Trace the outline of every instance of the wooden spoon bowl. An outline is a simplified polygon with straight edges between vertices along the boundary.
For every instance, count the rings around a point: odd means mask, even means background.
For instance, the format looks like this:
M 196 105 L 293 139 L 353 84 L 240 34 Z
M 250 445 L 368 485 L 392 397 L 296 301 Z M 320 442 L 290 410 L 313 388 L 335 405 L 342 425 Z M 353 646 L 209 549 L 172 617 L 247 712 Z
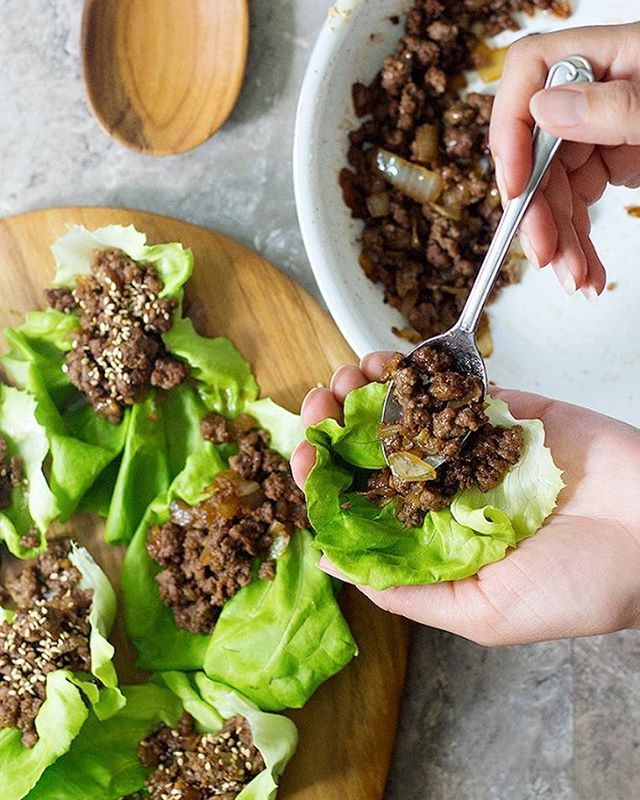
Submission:
M 192 149 L 207 140 L 227 119 L 239 95 L 246 65 L 249 31 L 248 0 L 95 0 L 85 0 L 82 29 L 83 68 L 90 103 L 100 124 L 122 144 L 132 149 L 155 155 L 175 154 Z

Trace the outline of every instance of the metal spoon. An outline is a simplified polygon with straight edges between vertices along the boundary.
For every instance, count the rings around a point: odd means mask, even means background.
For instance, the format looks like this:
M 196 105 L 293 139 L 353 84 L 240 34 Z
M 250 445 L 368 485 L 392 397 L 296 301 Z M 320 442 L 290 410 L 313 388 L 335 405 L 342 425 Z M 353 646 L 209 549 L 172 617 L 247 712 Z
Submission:
M 533 132 L 533 171 L 523 194 L 508 202 L 458 321 L 450 330 L 421 343 L 408 354 L 409 359 L 420 350 L 427 347 L 446 351 L 452 358 L 455 370 L 463 374 L 475 377 L 480 381 L 486 394 L 488 383 L 485 365 L 476 343 L 476 330 L 484 306 L 490 294 L 517 230 L 561 143 L 561 139 L 552 136 L 536 126 Z M 594 82 L 593 68 L 586 58 L 575 54 L 556 63 L 551 67 L 544 88 L 583 82 Z M 401 417 L 401 408 L 392 395 L 393 383 L 387 391 L 381 420 L 384 424 L 397 422 Z M 428 456 L 424 459 L 436 469 L 446 460 L 437 456 Z M 388 462 L 388 454 L 385 449 L 385 458 Z

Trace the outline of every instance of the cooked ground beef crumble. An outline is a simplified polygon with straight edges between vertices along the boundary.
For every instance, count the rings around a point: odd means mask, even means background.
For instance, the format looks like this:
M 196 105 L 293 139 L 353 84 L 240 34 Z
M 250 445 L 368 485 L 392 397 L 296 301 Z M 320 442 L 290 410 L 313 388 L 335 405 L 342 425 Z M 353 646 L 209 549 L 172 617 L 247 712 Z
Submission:
M 370 475 L 364 491 L 370 499 L 385 503 L 397 498 L 396 513 L 401 522 L 408 527 L 421 526 L 428 511 L 446 507 L 457 490 L 478 486 L 483 492 L 494 488 L 521 456 L 524 444 L 522 427 L 518 426 L 507 428 L 492 426 L 483 409 L 483 387 L 476 378 L 460 374 L 455 369 L 448 354 L 431 348 L 423 348 L 411 358 L 397 355 L 386 366 L 384 380 L 393 380 L 393 395 L 403 411 L 398 424 L 381 424 L 379 434 L 388 454 L 392 454 L 410 468 L 423 467 L 424 476 L 418 480 L 402 480 L 386 468 Z M 430 456 L 442 457 L 446 460 L 434 473 L 424 461 Z
M 189 374 L 188 366 L 168 353 L 160 335 L 171 328 L 176 301 L 171 298 L 159 298 L 163 285 L 152 265 L 137 263 L 119 250 L 96 251 L 90 275 L 77 277 L 75 290 L 60 288 L 46 291 L 47 300 L 52 307 L 65 313 L 78 313 L 80 329 L 66 358 L 66 367 L 70 381 L 85 395 L 96 412 L 113 422 L 120 421 L 124 407 L 140 401 L 151 386 L 169 390 L 183 382 Z
M 34 563 L 24 566 L 18 576 L 0 588 L 1 605 L 15 608 L 13 621 L 0 623 L 0 728 L 16 727 L 22 731 L 22 742 L 27 747 L 33 747 L 38 739 L 34 724 L 37 713 L 45 699 L 47 674 L 59 669 L 90 671 L 89 616 L 92 599 L 92 591 L 77 588 L 82 576 L 69 560 L 70 544 L 67 540 L 51 543 L 48 551 L 39 556 Z
M 275 576 L 276 558 L 286 546 L 294 530 L 308 526 L 304 496 L 294 483 L 288 462 L 269 446 L 269 434 L 258 428 L 255 419 L 244 413 L 231 422 L 215 412 L 202 419 L 201 427 L 204 438 L 217 444 L 237 443 L 237 453 L 229 457 L 229 468 L 218 474 L 212 483 L 210 496 L 193 507 L 179 500 L 171 503 L 169 523 L 151 528 L 147 542 L 148 554 L 164 568 L 156 577 L 163 601 L 172 608 L 176 625 L 194 632 L 211 632 L 224 604 L 253 578 L 255 560 L 261 561 L 258 571 L 259 578 L 271 579 Z
M 360 263 L 369 280 L 383 285 L 385 302 L 400 310 L 409 326 L 394 332 L 415 343 L 449 329 L 458 317 L 502 213 L 488 146 L 488 133 L 493 97 L 472 92 L 463 98 L 464 72 L 482 65 L 481 39 L 518 26 L 513 13 L 548 10 L 565 17 L 571 13 L 566 0 L 416 0 L 406 15 L 405 33 L 370 86 L 359 83 L 353 85 L 353 101 L 356 114 L 367 119 L 350 133 L 349 166 L 339 173 L 344 199 L 354 218 L 364 220 Z M 391 186 L 374 166 L 377 148 L 382 148 L 439 174 L 444 184 L 436 203 L 421 205 Z M 501 271 L 496 290 L 519 279 L 520 256 L 511 255 Z
M 4 438 L 0 437 L 0 511 L 9 508 L 11 504 L 13 489 L 21 483 L 24 477 L 22 461 L 16 456 L 10 456 L 7 442 Z
M 141 764 L 154 770 L 146 783 L 145 790 L 134 796 L 135 800 L 146 798 L 151 800 L 234 800 L 246 785 L 265 768 L 263 759 L 253 742 L 252 732 L 246 719 L 240 716 L 233 717 L 226 721 L 218 733 L 198 733 L 193 717 L 185 712 L 175 728 L 170 728 L 163 724 L 141 742 L 138 753 Z

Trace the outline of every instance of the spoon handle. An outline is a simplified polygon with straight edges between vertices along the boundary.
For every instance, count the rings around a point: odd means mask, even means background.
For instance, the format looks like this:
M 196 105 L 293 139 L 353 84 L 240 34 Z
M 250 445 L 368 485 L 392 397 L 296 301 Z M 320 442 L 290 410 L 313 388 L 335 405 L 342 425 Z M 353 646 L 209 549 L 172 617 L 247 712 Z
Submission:
M 508 203 L 501 218 L 460 317 L 455 327 L 466 333 L 474 333 L 484 306 L 490 294 L 512 241 L 525 214 L 560 145 L 562 140 L 545 132 L 536 125 L 533 130 L 533 169 L 528 183 L 522 194 Z M 576 55 L 555 63 L 550 69 L 545 86 L 547 88 L 581 82 L 593 82 L 594 78 L 592 67 L 585 57 Z

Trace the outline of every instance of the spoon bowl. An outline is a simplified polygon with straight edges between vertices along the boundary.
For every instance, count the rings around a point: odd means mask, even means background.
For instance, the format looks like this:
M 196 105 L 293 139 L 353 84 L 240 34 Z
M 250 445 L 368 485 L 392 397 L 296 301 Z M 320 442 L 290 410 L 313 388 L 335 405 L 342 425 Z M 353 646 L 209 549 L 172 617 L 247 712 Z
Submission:
M 457 326 L 444 333 L 436 336 L 420 344 L 406 355 L 406 360 L 411 362 L 413 356 L 419 351 L 427 347 L 433 350 L 446 352 L 451 358 L 453 370 L 462 374 L 476 378 L 483 387 L 483 394 L 487 393 L 488 383 L 487 374 L 485 365 L 476 343 L 474 334 L 467 332 Z M 402 410 L 394 396 L 391 385 L 386 394 L 382 412 L 382 424 L 392 424 L 402 419 Z M 435 455 L 423 455 L 424 460 L 436 469 L 446 461 L 443 457 Z M 385 449 L 385 458 L 388 463 L 388 455 Z
M 249 33 L 249 14 L 247 0 L 92 0 L 85 0 L 82 28 L 83 69 L 89 101 L 99 122 L 117 141 L 131 149 L 157 155 L 176 154 L 192 149 L 205 141 L 226 121 L 239 95 L 246 64 Z

